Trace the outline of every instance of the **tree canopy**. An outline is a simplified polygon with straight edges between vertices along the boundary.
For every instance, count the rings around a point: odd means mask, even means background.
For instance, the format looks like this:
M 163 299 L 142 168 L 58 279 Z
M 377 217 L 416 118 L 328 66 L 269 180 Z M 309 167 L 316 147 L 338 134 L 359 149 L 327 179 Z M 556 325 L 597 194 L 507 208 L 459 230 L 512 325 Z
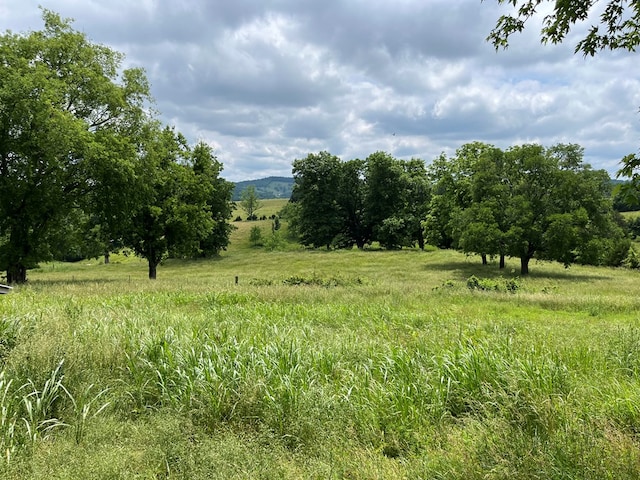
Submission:
M 593 56 L 599 51 L 607 49 L 613 50 L 622 49 L 633 52 L 640 43 L 640 1 L 612 0 L 604 2 L 596 0 L 570 1 L 535 0 L 496 0 L 500 4 L 509 4 L 515 9 L 515 13 L 500 16 L 495 27 L 490 33 L 487 39 L 497 48 L 508 48 L 510 35 L 523 31 L 528 20 L 539 14 L 538 9 L 542 4 L 553 3 L 553 11 L 543 17 L 540 38 L 543 43 L 562 43 L 577 23 L 586 21 L 596 14 L 597 6 L 605 4 L 599 15 L 598 23 L 590 27 L 587 34 L 575 45 L 575 52 Z
M 162 126 L 153 116 L 148 82 L 142 69 L 122 69 L 123 56 L 110 48 L 92 43 L 85 35 L 71 28 L 71 22 L 48 10 L 43 10 L 44 29 L 26 34 L 6 33 L 0 36 L 0 270 L 6 271 L 8 283 L 26 282 L 27 270 L 64 249 L 60 247 L 73 236 L 91 246 L 78 251 L 107 253 L 115 245 L 127 246 L 149 260 L 150 277 L 155 279 L 155 267 L 166 254 L 193 255 L 197 252 L 212 251 L 225 247 L 230 227 L 220 226 L 230 215 L 231 187 L 217 179 L 221 166 L 204 147 L 196 147 L 193 156 L 182 135 Z M 217 239 L 212 242 L 212 234 L 217 226 Z
M 9 283 L 26 281 L 26 270 L 51 255 L 50 241 L 73 209 L 81 206 L 93 184 L 93 179 L 104 158 L 95 155 L 116 132 L 124 130 L 142 115 L 144 103 L 149 99 L 148 83 L 139 69 L 125 69 L 120 75 L 122 56 L 106 47 L 93 44 L 81 33 L 72 30 L 70 22 L 47 10 L 43 10 L 44 30 L 22 35 L 7 33 L 0 37 L 0 224 L 0 269 L 6 270 Z
M 505 151 L 480 141 L 461 145 L 450 159 L 444 153 L 427 167 L 421 159 L 399 160 L 384 152 L 376 152 L 363 160 L 343 161 L 327 152 L 309 155 L 304 159 L 294 161 L 294 194 L 291 200 L 290 226 L 298 233 L 301 243 L 310 247 L 351 248 L 355 243 L 360 249 L 374 241 L 387 250 L 417 245 L 422 249 L 426 242 L 442 248 L 455 248 L 470 254 L 480 254 L 486 264 L 488 257 L 500 257 L 500 268 L 504 268 L 506 256 L 520 259 L 520 274 L 528 274 L 530 259 L 553 260 L 566 264 L 621 265 L 631 244 L 616 219 L 612 206 L 611 181 L 605 170 L 594 170 L 583 162 L 583 148 L 573 144 L 559 144 L 547 148 L 537 144 L 516 145 Z

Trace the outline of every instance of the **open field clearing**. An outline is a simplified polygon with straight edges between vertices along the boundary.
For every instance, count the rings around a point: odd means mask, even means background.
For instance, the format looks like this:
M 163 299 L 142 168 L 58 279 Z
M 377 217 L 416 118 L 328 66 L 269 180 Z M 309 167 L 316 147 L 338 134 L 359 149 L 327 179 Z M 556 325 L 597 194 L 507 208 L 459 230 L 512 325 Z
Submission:
M 640 477 L 640 284 L 637 271 L 574 266 L 567 270 L 555 263 L 532 263 L 530 277 L 517 279 L 515 259 L 501 273 L 495 264 L 483 267 L 477 258 L 446 251 L 267 251 L 250 247 L 238 235 L 220 259 L 188 262 L 170 260 L 159 268 L 157 281 L 148 281 L 145 262 L 133 257 L 112 256 L 112 263 L 45 264 L 30 273 L 29 283 L 0 298 L 0 475 L 5 478 L 634 478 Z

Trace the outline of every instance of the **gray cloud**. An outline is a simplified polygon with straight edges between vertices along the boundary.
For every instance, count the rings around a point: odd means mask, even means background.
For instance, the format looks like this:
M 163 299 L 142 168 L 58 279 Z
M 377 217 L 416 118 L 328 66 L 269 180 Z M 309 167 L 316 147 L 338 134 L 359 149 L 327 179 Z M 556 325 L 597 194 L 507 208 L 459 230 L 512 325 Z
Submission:
M 127 66 L 142 66 L 147 72 L 162 120 L 179 128 L 191 141 L 204 140 L 211 144 L 225 167 L 223 175 L 232 180 L 291 174 L 292 160 L 325 149 L 345 159 L 365 156 L 382 149 L 402 158 L 418 157 L 430 161 L 442 152 L 452 153 L 464 142 L 480 140 L 504 147 L 533 140 L 548 145 L 561 141 L 583 144 L 587 161 L 614 174 L 623 155 L 637 151 L 639 140 L 640 77 L 633 54 L 605 52 L 592 59 L 573 55 L 573 47 L 588 24 L 580 25 L 566 44 L 540 46 L 536 24 L 514 39 L 509 50 L 497 52 L 484 40 L 500 14 L 506 11 L 494 2 L 475 0 L 399 0 L 393 3 L 381 0 L 181 0 L 99 1 L 89 0 L 5 0 L 0 5 L 0 30 L 25 31 L 42 28 L 38 3 L 76 21 L 73 25 L 94 40 L 125 53 Z

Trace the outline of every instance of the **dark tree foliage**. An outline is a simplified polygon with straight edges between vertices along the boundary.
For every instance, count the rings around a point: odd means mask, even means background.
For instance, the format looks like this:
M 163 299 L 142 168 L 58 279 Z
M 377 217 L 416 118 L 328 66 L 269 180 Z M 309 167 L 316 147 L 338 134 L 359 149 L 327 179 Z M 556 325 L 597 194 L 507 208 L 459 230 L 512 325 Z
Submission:
M 290 228 L 298 233 L 301 242 L 305 245 L 316 247 L 351 248 L 355 245 L 360 249 L 375 240 L 388 250 L 417 244 L 423 249 L 424 241 L 421 224 L 428 200 L 429 190 L 424 164 L 421 160 L 401 161 L 384 152 L 376 152 L 364 160 L 357 159 L 344 162 L 325 151 L 294 162 L 294 187 L 290 205 L 285 212 L 290 222 Z
M 383 152 L 375 152 L 367 158 L 365 171 L 367 186 L 365 202 L 366 206 L 366 221 L 372 228 L 372 239 L 377 241 L 384 247 L 390 249 L 401 248 L 409 243 L 408 234 L 409 227 L 403 215 L 406 191 L 403 182 L 403 168 L 402 163 L 394 158 L 390 154 Z
M 358 159 L 342 162 L 337 195 L 337 200 L 342 216 L 342 228 L 339 236 L 335 238 L 333 244 L 339 248 L 350 248 L 355 244 L 358 249 L 363 249 L 366 244 L 370 243 L 372 234 L 370 225 L 365 218 L 365 214 L 367 206 L 366 197 L 365 161 Z
M 293 161 L 293 168 L 294 184 L 292 196 L 295 207 L 291 226 L 298 234 L 303 245 L 310 246 L 315 248 L 323 246 L 330 248 L 334 239 L 341 231 L 343 223 L 337 197 L 341 176 L 341 163 L 339 158 L 325 151 L 315 154 L 309 154 L 306 158 Z
M 234 204 L 231 200 L 233 194 L 234 184 L 220 177 L 223 166 L 216 158 L 210 146 L 200 141 L 194 148 L 191 155 L 191 159 L 196 179 L 207 191 L 205 200 L 213 225 L 210 231 L 201 239 L 197 254 L 202 257 L 209 257 L 218 255 L 222 250 L 226 250 L 231 232 L 235 228 L 229 222 L 232 216 Z
M 404 194 L 404 202 L 402 216 L 405 220 L 407 238 L 410 244 L 417 243 L 420 249 L 424 251 L 425 245 L 425 241 L 424 230 L 422 224 L 428 213 L 429 203 L 431 195 L 431 190 L 427 175 L 424 161 L 420 159 L 412 159 L 402 163 L 403 169 L 402 181 Z

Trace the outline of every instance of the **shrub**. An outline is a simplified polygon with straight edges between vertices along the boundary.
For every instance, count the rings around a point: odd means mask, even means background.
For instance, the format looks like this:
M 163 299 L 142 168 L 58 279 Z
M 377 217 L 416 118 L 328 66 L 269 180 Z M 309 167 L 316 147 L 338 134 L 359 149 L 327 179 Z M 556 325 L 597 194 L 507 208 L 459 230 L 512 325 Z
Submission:
M 514 293 L 521 288 L 521 282 L 518 277 L 511 279 L 505 279 L 501 277 L 496 280 L 484 278 L 484 280 L 473 275 L 468 278 L 466 283 L 468 288 L 471 290 L 492 291 L 497 291 Z
M 640 216 L 637 217 L 632 219 L 626 220 L 627 226 L 632 237 L 634 239 L 640 236 Z
M 623 264 L 628 268 L 636 269 L 640 268 L 640 258 L 639 258 L 637 253 L 633 247 L 631 247 L 628 252 L 627 256 L 625 259 Z
M 364 283 L 362 278 L 358 277 L 351 279 L 347 279 L 339 277 L 334 277 L 322 278 L 315 274 L 310 277 L 306 277 L 295 275 L 287 278 L 283 280 L 283 285 L 294 286 L 320 286 L 328 288 L 333 287 L 343 286 L 363 285 Z
M 286 243 L 283 237 L 279 231 L 274 230 L 271 235 L 266 238 L 263 243 L 266 250 L 271 251 L 282 250 L 286 247 Z

